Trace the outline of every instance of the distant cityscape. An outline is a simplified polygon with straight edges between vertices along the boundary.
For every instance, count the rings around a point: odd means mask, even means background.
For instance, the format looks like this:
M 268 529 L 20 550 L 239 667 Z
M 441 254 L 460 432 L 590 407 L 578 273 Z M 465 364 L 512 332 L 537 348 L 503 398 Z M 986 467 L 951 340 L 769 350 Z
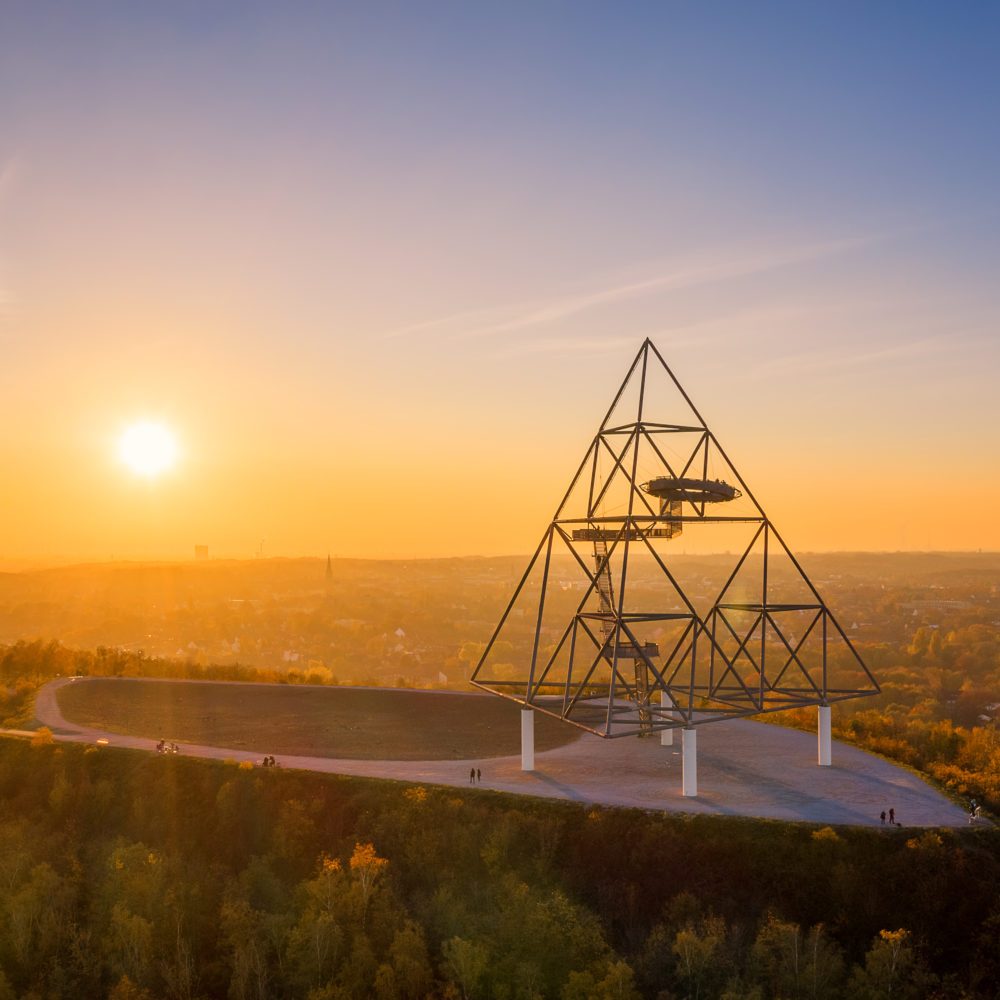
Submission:
M 58 637 L 67 646 L 82 648 L 114 647 L 206 665 L 238 663 L 312 675 L 317 682 L 422 687 L 464 687 L 482 644 L 486 642 L 524 567 L 523 557 L 397 561 L 283 559 L 147 564 L 103 564 L 0 575 L 0 643 Z M 886 681 L 886 698 L 892 696 L 893 677 L 884 675 L 914 643 L 940 647 L 951 636 L 972 628 L 1000 644 L 1000 554 L 812 554 L 803 558 L 814 582 L 852 640 Z M 723 581 L 723 557 L 680 557 L 695 598 L 712 595 Z M 979 715 L 991 714 L 1000 696 L 984 693 Z M 580 586 L 566 574 L 565 589 Z M 975 662 L 965 672 L 978 674 Z

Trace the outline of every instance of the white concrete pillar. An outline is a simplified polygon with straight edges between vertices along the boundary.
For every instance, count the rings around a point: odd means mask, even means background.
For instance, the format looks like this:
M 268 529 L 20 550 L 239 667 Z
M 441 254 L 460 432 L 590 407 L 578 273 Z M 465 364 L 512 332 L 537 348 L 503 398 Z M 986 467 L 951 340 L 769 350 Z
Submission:
M 664 708 L 663 715 L 667 718 L 673 718 L 673 712 L 665 708 L 673 704 L 666 690 L 661 692 L 661 704 Z M 661 730 L 661 745 L 666 746 L 672 746 L 674 743 L 674 729 Z
M 530 709 L 524 709 L 521 713 L 521 755 L 522 759 L 521 766 L 522 771 L 534 771 L 534 712 Z
M 697 780 L 697 730 L 693 726 L 682 729 L 682 794 L 686 797 L 694 797 L 698 795 Z
M 832 766 L 832 741 L 831 710 L 830 706 L 820 705 L 818 709 L 818 765 L 823 766 Z

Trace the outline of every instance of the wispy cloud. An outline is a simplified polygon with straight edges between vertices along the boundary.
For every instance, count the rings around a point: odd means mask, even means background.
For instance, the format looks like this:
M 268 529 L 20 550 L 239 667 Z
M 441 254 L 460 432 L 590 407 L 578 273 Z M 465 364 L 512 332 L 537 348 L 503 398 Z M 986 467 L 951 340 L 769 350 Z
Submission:
M 498 348 L 494 357 L 512 357 L 548 354 L 566 354 L 589 355 L 610 353 L 634 349 L 637 343 L 645 338 L 669 340 L 673 349 L 695 346 L 701 346 L 722 338 L 728 331 L 728 326 L 717 318 L 712 318 L 652 329 L 634 330 L 622 335 L 608 336 L 563 335 L 539 336 L 515 341 Z
M 624 348 L 634 347 L 637 341 L 636 335 L 630 334 L 625 336 L 603 337 L 560 336 L 554 337 L 542 337 L 513 344 L 498 351 L 496 357 L 509 357 L 546 354 L 599 354 L 616 352 Z
M 797 376 L 847 369 L 876 367 L 882 364 L 932 357 L 955 351 L 957 340 L 951 335 L 935 335 L 895 344 L 874 350 L 854 350 L 840 348 L 836 350 L 812 351 L 789 355 L 754 366 L 749 373 L 751 377 L 761 378 Z
M 668 291 L 678 291 L 727 280 L 746 277 L 840 253 L 865 245 L 883 237 L 874 235 L 799 245 L 781 250 L 747 253 L 738 256 L 720 255 L 718 259 L 687 266 L 660 264 L 655 273 L 627 281 L 606 278 L 597 285 L 544 301 L 527 304 L 468 311 L 416 323 L 386 333 L 387 339 L 436 333 L 462 338 L 481 337 L 528 330 L 546 326 L 593 309 Z

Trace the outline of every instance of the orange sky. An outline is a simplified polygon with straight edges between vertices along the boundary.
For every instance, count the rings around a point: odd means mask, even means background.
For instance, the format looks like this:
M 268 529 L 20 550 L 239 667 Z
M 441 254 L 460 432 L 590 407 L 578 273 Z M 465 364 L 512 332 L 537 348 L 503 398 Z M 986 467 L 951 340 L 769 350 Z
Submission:
M 190 558 L 197 543 L 218 555 L 421 556 L 528 552 L 542 533 L 642 338 L 653 339 L 793 550 L 1000 549 L 998 313 L 996 62 L 973 26 L 921 23 L 903 40 L 888 23 L 865 22 L 871 49 L 857 49 L 855 31 L 816 12 L 785 18 L 774 36 L 741 12 L 678 15 L 669 25 L 653 7 L 624 24 L 610 8 L 577 18 L 457 9 L 436 27 L 400 7 L 381 20 L 364 11 L 283 11 L 266 4 L 208 18 L 192 9 L 153 13 L 112 5 L 103 13 L 21 11 L 0 38 L 0 461 L 0 559 Z M 121 430 L 144 417 L 171 425 L 183 452 L 175 469 L 153 481 L 138 480 L 115 456 Z M 956 72 L 924 73 L 932 49 Z M 689 552 L 715 544 L 684 537 Z

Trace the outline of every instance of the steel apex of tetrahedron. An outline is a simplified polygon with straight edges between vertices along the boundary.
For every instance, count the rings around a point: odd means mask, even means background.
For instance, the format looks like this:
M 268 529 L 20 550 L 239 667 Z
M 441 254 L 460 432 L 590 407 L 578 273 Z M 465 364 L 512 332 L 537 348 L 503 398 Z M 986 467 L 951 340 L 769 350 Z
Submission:
M 479 660 L 471 679 L 476 686 L 605 737 L 645 735 L 663 730 L 838 701 L 878 693 L 880 686 L 653 343 L 646 339 L 629 368 Z M 706 531 L 725 556 L 695 557 L 678 554 L 678 537 L 701 538 Z

